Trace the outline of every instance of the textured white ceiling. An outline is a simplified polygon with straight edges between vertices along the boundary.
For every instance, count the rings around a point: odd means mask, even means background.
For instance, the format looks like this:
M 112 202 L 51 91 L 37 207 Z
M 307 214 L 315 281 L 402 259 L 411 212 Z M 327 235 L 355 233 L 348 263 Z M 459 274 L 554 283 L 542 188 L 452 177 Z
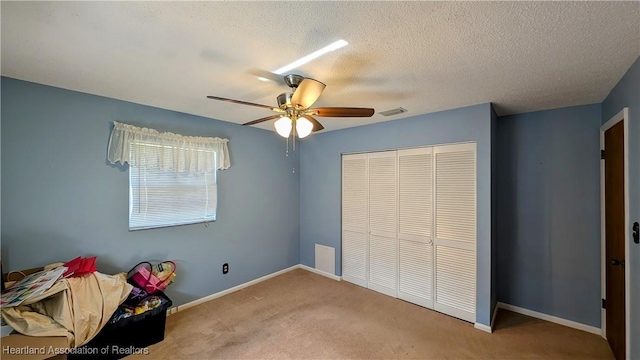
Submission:
M 401 106 L 410 111 L 392 118 L 377 114 L 367 119 L 320 118 L 328 131 L 493 101 L 501 115 L 602 101 L 640 53 L 640 2 L 203 2 L 1 2 L 1 73 L 6 76 L 242 124 L 271 114 L 268 110 L 207 100 L 206 94 L 274 105 L 276 96 L 289 88 L 259 81 L 247 72 L 252 68 L 274 70 L 341 38 L 351 44 L 293 71 L 328 84 L 316 106 L 341 106 L 374 107 L 378 112 Z M 261 127 L 273 128 L 270 121 Z

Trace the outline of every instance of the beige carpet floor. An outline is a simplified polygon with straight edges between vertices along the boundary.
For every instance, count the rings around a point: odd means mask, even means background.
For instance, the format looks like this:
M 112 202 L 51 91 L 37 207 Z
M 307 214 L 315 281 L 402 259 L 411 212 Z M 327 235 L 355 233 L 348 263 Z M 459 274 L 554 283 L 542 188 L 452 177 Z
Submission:
M 506 311 L 500 310 L 496 320 L 496 329 L 492 335 L 473 328 L 472 324 L 344 282 L 335 281 L 304 270 L 298 269 L 206 303 L 179 312 L 168 317 L 165 341 L 150 347 L 150 354 L 145 356 L 131 356 L 126 359 L 375 359 L 614 359 L 605 340 L 596 335 Z

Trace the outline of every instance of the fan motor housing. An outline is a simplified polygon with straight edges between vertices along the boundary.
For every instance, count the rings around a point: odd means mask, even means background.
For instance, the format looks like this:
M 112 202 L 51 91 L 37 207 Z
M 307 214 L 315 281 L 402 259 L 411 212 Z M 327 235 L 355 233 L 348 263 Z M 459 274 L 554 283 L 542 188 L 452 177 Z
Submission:
M 294 89 L 298 87 L 301 82 L 305 79 L 303 76 L 295 74 L 284 75 L 284 81 L 286 85 Z
M 278 107 L 283 108 L 291 107 L 291 99 L 293 95 L 292 91 L 287 93 L 283 93 L 277 96 L 277 99 Z

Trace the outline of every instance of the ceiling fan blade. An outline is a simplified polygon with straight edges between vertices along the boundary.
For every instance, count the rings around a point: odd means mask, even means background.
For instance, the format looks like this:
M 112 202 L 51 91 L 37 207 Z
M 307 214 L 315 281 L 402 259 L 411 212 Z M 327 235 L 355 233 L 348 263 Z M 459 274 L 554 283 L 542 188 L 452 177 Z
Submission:
M 283 115 L 277 114 L 275 115 L 274 115 L 266 117 L 249 122 L 242 124 L 242 126 L 253 125 L 263 122 L 279 118 Z
M 319 131 L 324 129 L 324 126 L 314 118 L 312 116 L 308 115 L 304 115 L 301 117 L 303 117 L 310 121 L 313 125 L 312 133 L 313 132 Z
M 317 108 L 309 109 L 308 112 L 310 114 L 322 117 L 370 117 L 374 114 L 375 110 L 371 108 L 361 108 L 339 107 L 325 107 L 321 108 Z
M 272 73 L 272 72 L 256 68 L 251 68 L 246 72 L 258 78 L 262 78 L 277 83 L 277 84 L 286 86 L 283 76 L 278 74 Z
M 276 111 L 272 106 L 265 105 L 253 103 L 237 100 L 219 97 L 213 96 L 207 96 L 207 98 L 215 100 L 218 100 L 227 102 L 239 104 L 253 106 L 258 107 L 265 108 Z
M 319 97 L 323 91 L 326 85 L 316 80 L 308 78 L 305 78 L 299 85 L 295 91 L 292 97 L 291 101 L 292 105 L 301 109 L 306 109 L 312 105 Z

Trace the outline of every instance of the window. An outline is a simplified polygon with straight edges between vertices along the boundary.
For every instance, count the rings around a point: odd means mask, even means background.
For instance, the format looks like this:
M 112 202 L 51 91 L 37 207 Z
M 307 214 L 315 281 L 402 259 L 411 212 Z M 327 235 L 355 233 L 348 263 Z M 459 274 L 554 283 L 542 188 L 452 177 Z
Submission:
M 172 133 L 160 133 L 153 129 L 135 127 L 131 125 L 114 122 L 114 126 L 109 142 L 107 158 L 113 165 L 117 162 L 129 164 L 129 230 L 136 230 L 215 221 L 217 209 L 217 171 L 227 169 L 231 166 L 228 147 L 228 138 L 186 136 Z
M 216 165 L 209 170 L 203 170 L 195 172 L 178 172 L 171 170 L 166 171 L 160 169 L 131 165 L 129 169 L 129 229 L 134 230 L 216 221 L 217 194 L 216 173 Z M 156 150 L 161 146 L 154 144 L 146 144 L 136 143 L 131 148 L 131 152 L 142 151 L 147 156 L 156 156 Z M 215 155 L 211 157 L 215 160 Z

